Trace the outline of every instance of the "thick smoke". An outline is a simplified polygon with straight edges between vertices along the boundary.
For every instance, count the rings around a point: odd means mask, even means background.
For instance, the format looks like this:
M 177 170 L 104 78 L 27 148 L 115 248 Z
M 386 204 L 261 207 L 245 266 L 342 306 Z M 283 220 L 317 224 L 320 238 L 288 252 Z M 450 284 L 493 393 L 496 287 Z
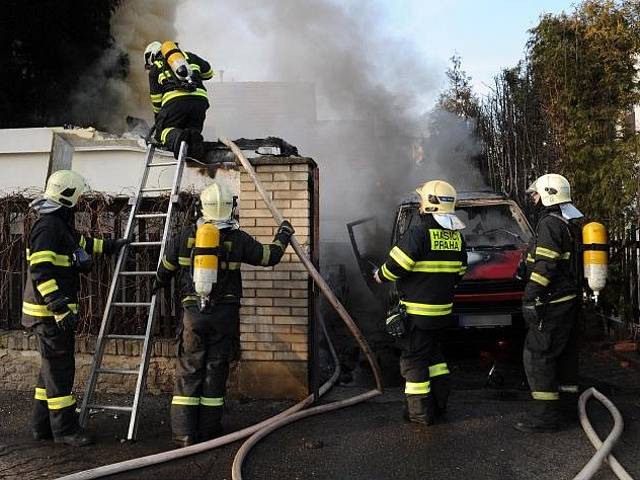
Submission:
M 284 0 L 256 1 L 188 0 L 180 3 L 176 11 L 175 28 L 180 46 L 209 60 L 217 71 L 224 70 L 224 83 L 208 82 L 211 103 L 204 136 L 214 140 L 216 136 L 242 137 L 279 136 L 299 147 L 301 154 L 312 157 L 319 163 L 321 188 L 321 258 L 324 264 L 346 263 L 350 268 L 355 266 L 344 223 L 366 216 L 379 216 L 378 229 L 371 227 L 366 253 L 374 256 L 387 249 L 394 207 L 421 183 L 434 178 L 448 179 L 460 190 L 480 186 L 479 176 L 469 163 L 469 157 L 479 151 L 469 126 L 456 116 L 440 112 L 436 115 L 428 113 L 443 79 L 444 64 L 432 63 L 416 50 L 411 41 L 385 37 L 380 27 L 383 13 L 369 2 L 361 1 L 338 5 L 328 0 Z M 132 58 L 127 96 L 132 115 L 148 110 L 146 78 L 137 60 L 147 41 L 172 38 L 173 9 L 168 1 L 150 2 L 129 2 L 114 19 L 113 32 L 117 42 Z M 230 82 L 298 82 L 302 87 L 290 88 L 278 97 L 277 111 L 270 115 L 259 101 L 248 107 L 246 97 L 238 96 L 231 106 L 222 100 Z M 356 272 L 348 278 L 353 288 L 364 287 Z M 311 102 L 296 93 L 305 89 L 309 85 Z M 304 109 L 317 111 L 299 113 Z
M 80 79 L 78 88 L 72 95 L 71 101 L 73 116 L 81 122 L 86 117 L 93 119 L 100 127 L 115 132 L 124 131 L 126 115 L 150 119 L 151 113 L 149 104 L 148 77 L 143 62 L 143 53 L 147 44 L 155 40 L 175 38 L 174 16 L 177 2 L 169 0 L 125 0 L 113 15 L 111 22 L 111 33 L 114 38 L 114 43 Z

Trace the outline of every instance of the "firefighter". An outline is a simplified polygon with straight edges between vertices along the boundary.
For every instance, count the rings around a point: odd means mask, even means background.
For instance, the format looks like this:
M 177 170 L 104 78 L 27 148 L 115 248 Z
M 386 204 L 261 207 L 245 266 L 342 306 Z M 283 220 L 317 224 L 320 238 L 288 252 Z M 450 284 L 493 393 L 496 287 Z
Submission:
M 406 409 L 405 418 L 412 422 L 425 425 L 432 425 L 436 416 L 445 413 L 450 389 L 449 369 L 442 353 L 441 330 L 450 324 L 455 287 L 466 272 L 467 258 L 464 239 L 460 232 L 465 226 L 454 213 L 456 198 L 456 192 L 452 185 L 442 180 L 428 181 L 416 190 L 420 197 L 420 220 L 405 233 L 391 250 L 388 259 L 374 274 L 374 278 L 378 283 L 397 282 L 400 313 L 406 313 L 406 326 L 402 327 L 397 341 L 401 351 L 400 364 L 401 372 L 406 381 L 405 388 Z
M 202 81 L 213 78 L 213 71 L 209 63 L 192 52 L 181 52 L 175 43 L 154 41 L 147 46 L 144 53 L 145 67 L 149 72 L 150 95 L 155 119 L 155 139 L 168 150 L 172 151 L 177 158 L 181 142 L 186 141 L 189 146 L 189 156 L 200 159 L 204 154 L 202 132 L 206 111 L 209 107 L 207 92 Z M 178 76 L 167 60 L 175 52 L 177 56 L 183 55 L 189 67 L 188 77 L 184 78 Z
M 80 429 L 76 412 L 76 401 L 72 393 L 75 371 L 74 348 L 75 331 L 78 321 L 78 297 L 80 273 L 88 273 L 92 264 L 92 257 L 116 252 L 129 241 L 123 239 L 111 240 L 86 237 L 76 232 L 74 225 L 74 211 L 79 198 L 85 189 L 85 181 L 82 176 L 72 170 L 58 170 L 49 177 L 43 196 L 33 201 L 30 206 L 37 212 L 38 217 L 30 232 L 26 253 L 28 268 L 22 308 L 22 324 L 35 333 L 41 358 L 41 367 L 35 387 L 35 402 L 32 421 L 32 433 L 35 439 L 41 440 L 53 438 L 55 442 L 75 446 L 83 446 L 91 443 L 91 438 Z
M 280 261 L 294 231 L 289 221 L 282 221 L 271 244 L 263 245 L 239 228 L 236 218 L 236 197 L 221 183 L 214 182 L 200 193 L 200 205 L 201 215 L 195 224 L 183 230 L 170 242 L 158 268 L 154 290 L 167 286 L 172 276 L 177 275 L 177 287 L 182 298 L 183 316 L 178 338 L 176 378 L 171 408 L 171 417 L 173 440 L 178 446 L 186 446 L 220 436 L 222 432 L 222 415 L 230 360 L 238 353 L 239 337 L 239 311 L 242 294 L 241 263 L 267 267 L 275 265 Z M 204 223 L 211 223 L 219 230 L 218 267 L 217 282 L 203 305 L 194 285 L 194 269 L 192 265 L 196 232 Z
M 563 407 L 569 407 L 574 412 L 577 407 L 578 385 L 578 360 L 577 323 L 580 311 L 582 287 L 582 264 L 580 219 L 584 215 L 571 203 L 570 186 L 566 178 L 557 174 L 547 174 L 538 178 L 528 189 L 538 214 L 535 242 L 527 256 L 527 281 L 523 298 L 523 316 L 528 329 L 523 352 L 523 361 L 533 400 L 525 417 L 514 426 L 522 432 L 548 432 L 558 430 L 561 426 Z

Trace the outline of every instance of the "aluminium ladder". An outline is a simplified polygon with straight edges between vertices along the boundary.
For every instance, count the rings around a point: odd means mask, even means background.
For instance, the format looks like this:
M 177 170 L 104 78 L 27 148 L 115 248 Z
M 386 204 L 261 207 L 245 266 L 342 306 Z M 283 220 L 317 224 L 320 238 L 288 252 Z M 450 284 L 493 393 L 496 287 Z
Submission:
M 124 237 L 128 239 L 132 238 L 135 220 L 157 218 L 164 219 L 163 237 L 161 241 L 134 241 L 124 246 L 119 253 L 98 336 L 90 374 L 83 397 L 80 414 L 80 425 L 86 427 L 90 409 L 111 411 L 130 414 L 127 440 L 134 440 L 137 432 L 138 414 L 141 400 L 146 384 L 147 371 L 152 349 L 152 338 L 157 295 L 153 292 L 149 302 L 114 301 L 123 278 L 141 278 L 155 276 L 156 271 L 123 271 L 126 259 L 128 248 L 160 246 L 158 266 L 163 258 L 166 242 L 170 233 L 170 226 L 173 207 L 177 201 L 188 145 L 182 141 L 177 161 L 161 162 L 153 162 L 155 149 L 155 144 L 149 144 L 147 149 L 143 174 L 135 196 L 129 200 L 131 207 Z M 91 404 L 95 392 L 97 377 L 101 374 L 137 375 L 137 380 L 132 404 L 124 406 Z M 107 368 L 103 366 L 103 357 L 106 345 L 109 340 L 120 340 L 142 342 L 139 367 L 132 369 Z M 109 333 L 114 313 L 114 306 L 125 310 L 131 308 L 148 308 L 148 313 L 144 335 L 126 335 Z M 146 193 L 162 193 L 170 193 L 167 213 L 137 213 Z M 168 188 L 147 188 L 147 182 L 151 168 L 175 166 L 172 186 Z

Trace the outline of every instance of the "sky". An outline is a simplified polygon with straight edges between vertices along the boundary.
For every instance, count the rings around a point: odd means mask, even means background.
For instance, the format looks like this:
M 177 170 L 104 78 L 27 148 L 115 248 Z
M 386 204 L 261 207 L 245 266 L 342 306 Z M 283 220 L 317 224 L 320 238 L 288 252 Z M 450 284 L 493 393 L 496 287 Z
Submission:
M 381 26 L 389 37 L 411 38 L 421 53 L 442 72 L 446 70 L 449 57 L 455 53 L 462 57 L 462 66 L 471 76 L 474 87 L 479 94 L 486 94 L 493 82 L 493 78 L 502 68 L 514 66 L 523 57 L 529 29 L 535 26 L 543 13 L 558 13 L 573 10 L 574 0 L 394 0 L 374 0 L 385 13 L 380 20 Z

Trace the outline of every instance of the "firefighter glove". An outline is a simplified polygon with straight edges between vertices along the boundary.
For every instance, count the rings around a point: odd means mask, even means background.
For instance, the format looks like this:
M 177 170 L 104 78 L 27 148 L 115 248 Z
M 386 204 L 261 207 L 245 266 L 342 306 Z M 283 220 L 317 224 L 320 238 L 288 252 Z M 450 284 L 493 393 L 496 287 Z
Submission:
M 71 300 L 60 292 L 54 292 L 44 298 L 48 308 L 54 315 L 62 315 L 69 311 L 68 303 L 69 304 Z
M 522 305 L 522 312 L 525 324 L 530 325 L 538 324 L 539 320 L 539 317 L 535 301 L 530 302 L 525 300 Z
M 60 318 L 56 317 L 56 324 L 59 329 L 64 332 L 71 333 L 75 331 L 78 323 L 78 318 L 73 312 L 69 311 Z
M 291 223 L 287 220 L 283 220 L 283 222 L 281 223 L 277 232 L 279 234 L 283 234 L 290 238 L 295 232 L 295 231 Z
M 115 239 L 113 245 L 114 253 L 115 253 L 119 252 L 122 247 L 131 243 L 131 240 L 127 238 L 122 238 L 118 239 Z

